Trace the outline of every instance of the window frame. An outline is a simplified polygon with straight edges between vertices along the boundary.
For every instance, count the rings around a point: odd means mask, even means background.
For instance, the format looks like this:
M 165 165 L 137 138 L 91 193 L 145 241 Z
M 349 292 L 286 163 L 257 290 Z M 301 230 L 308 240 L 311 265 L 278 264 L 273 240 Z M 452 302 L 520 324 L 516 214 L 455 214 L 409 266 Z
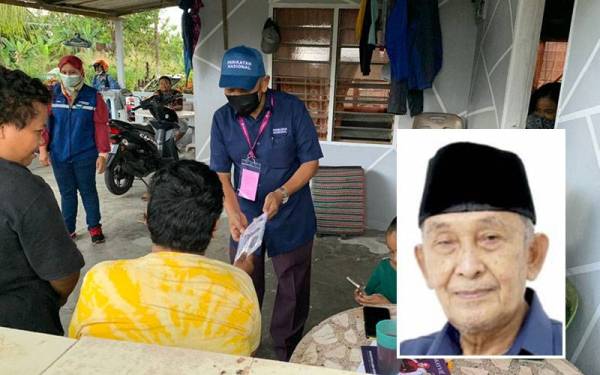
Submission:
M 335 101 L 335 94 L 337 86 L 336 78 L 338 67 L 337 61 L 338 57 L 338 44 L 340 13 L 340 9 L 359 9 L 359 4 L 335 4 L 291 3 L 283 1 L 279 2 L 275 2 L 269 1 L 269 17 L 274 17 L 274 9 L 278 8 L 283 9 L 305 8 L 320 9 L 333 9 L 333 22 L 330 57 L 330 87 L 328 108 L 327 133 L 327 141 L 319 140 L 320 144 L 325 145 L 329 145 L 355 147 L 366 147 L 383 148 L 387 149 L 396 147 L 396 129 L 398 129 L 399 119 L 399 115 L 393 115 L 391 143 L 387 144 L 372 143 L 364 141 L 349 142 L 345 141 L 334 141 L 333 136 Z M 273 77 L 273 54 L 267 54 L 267 69 L 269 76 Z M 269 85 L 272 89 L 272 78 Z

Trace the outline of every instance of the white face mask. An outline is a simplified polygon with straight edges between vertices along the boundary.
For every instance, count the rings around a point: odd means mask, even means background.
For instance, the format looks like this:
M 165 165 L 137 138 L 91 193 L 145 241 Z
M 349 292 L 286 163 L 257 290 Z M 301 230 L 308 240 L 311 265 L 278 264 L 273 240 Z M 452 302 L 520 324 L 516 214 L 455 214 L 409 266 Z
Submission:
M 61 80 L 64 86 L 69 89 L 72 89 L 78 86 L 82 79 L 81 75 L 69 75 L 60 73 Z

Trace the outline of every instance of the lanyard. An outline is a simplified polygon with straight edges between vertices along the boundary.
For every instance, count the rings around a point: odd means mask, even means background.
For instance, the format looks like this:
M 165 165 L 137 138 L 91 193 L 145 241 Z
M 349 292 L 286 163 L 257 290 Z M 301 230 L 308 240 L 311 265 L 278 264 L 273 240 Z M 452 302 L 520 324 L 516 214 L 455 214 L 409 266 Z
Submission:
M 238 116 L 238 121 L 248 144 L 249 148 L 248 159 L 255 159 L 256 157 L 254 151 L 256 145 L 262 134 L 266 128 L 270 120 L 272 113 L 272 109 L 274 106 L 274 100 L 271 94 L 271 108 L 266 112 L 262 121 L 260 125 L 257 137 L 252 144 L 249 133 L 247 129 L 246 123 L 243 117 Z

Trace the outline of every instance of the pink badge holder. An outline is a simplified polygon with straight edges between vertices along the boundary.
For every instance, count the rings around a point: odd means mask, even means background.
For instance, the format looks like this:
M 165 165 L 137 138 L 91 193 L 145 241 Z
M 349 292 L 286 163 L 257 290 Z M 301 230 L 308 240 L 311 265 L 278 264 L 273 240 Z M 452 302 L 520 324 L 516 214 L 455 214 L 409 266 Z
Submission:
M 261 164 L 256 161 L 249 158 L 245 158 L 247 159 L 242 159 L 241 164 L 242 168 L 240 186 L 238 191 L 238 195 L 243 198 L 251 201 L 255 201 L 257 193 L 260 175 Z

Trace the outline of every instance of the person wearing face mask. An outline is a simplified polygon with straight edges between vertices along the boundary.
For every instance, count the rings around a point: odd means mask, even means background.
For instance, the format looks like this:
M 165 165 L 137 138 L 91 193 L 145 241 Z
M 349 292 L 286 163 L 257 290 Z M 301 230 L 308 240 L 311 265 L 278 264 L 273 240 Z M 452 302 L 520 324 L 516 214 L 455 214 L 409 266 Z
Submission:
M 551 82 L 543 85 L 533 92 L 530 103 L 526 126 L 527 129 L 553 129 L 555 122 L 561 86 L 560 82 Z
M 270 77 L 266 75 L 261 53 L 253 48 L 239 46 L 226 51 L 223 58 L 219 86 L 223 89 L 228 102 L 214 113 L 212 126 L 210 168 L 217 172 L 223 187 L 225 197 L 224 206 L 227 213 L 231 235 L 230 258 L 234 259 L 238 240 L 250 221 L 264 213 L 268 216 L 261 249 L 253 256 L 255 264 L 251 275 L 261 307 L 264 294 L 264 253 L 271 257 L 278 283 L 270 329 L 278 359 L 287 361 L 302 336 L 309 309 L 311 259 L 313 239 L 316 231 L 316 220 L 309 182 L 317 171 L 322 154 L 314 124 L 304 104 L 294 96 L 268 89 Z M 232 165 L 233 169 L 233 186 L 231 179 Z
M 95 173 L 101 174 L 105 170 L 107 154 L 110 150 L 107 106 L 98 91 L 84 83 L 84 73 L 82 61 L 74 55 L 62 57 L 59 64 L 61 82 L 54 86 L 51 115 L 48 120 L 47 129 L 44 136 L 45 144 L 40 147 L 40 160 L 43 166 L 52 163 L 54 174 L 58 184 L 61 197 L 61 209 L 66 226 L 72 238 L 76 238 L 76 220 L 78 205 L 77 194 L 79 190 L 86 213 L 87 227 L 94 245 L 105 241 L 101 226 L 101 218 L 98 194 L 96 188 Z
M 120 89 L 120 85 L 108 73 L 109 66 L 107 62 L 102 59 L 98 59 L 93 65 L 96 74 L 93 79 L 92 86 L 99 91 L 115 89 Z

